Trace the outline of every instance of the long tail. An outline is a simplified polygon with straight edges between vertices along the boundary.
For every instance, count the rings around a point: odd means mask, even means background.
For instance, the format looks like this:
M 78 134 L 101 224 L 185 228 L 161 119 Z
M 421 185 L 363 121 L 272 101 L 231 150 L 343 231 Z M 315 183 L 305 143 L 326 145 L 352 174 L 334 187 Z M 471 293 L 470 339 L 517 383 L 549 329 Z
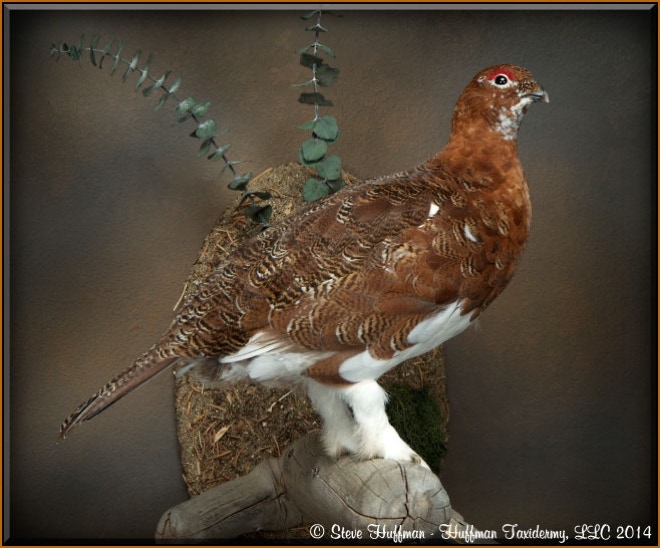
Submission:
M 79 406 L 61 425 L 58 440 L 64 440 L 72 428 L 92 418 L 117 401 L 177 361 L 179 357 L 171 357 L 163 358 L 151 350 L 138 358 L 132 366 L 118 375 L 101 388 L 98 392 L 87 401 Z

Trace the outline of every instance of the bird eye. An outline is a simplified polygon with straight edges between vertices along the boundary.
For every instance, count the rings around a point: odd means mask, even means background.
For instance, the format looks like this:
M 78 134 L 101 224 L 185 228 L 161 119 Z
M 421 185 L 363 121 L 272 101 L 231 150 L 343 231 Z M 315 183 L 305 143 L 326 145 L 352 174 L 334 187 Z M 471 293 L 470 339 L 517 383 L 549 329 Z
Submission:
M 505 75 L 501 74 L 498 74 L 493 80 L 495 84 L 499 86 L 503 86 L 507 84 L 509 80 Z

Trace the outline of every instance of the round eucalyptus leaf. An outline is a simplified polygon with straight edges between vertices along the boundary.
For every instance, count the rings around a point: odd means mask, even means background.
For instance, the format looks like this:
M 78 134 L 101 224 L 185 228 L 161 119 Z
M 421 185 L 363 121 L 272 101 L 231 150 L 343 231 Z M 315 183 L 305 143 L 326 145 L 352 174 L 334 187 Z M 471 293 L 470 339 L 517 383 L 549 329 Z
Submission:
M 318 42 L 315 44 L 317 48 L 321 50 L 329 56 L 334 58 L 335 56 L 334 52 L 327 46 Z
M 168 93 L 164 93 L 160 98 L 155 108 L 155 110 L 160 110 L 164 105 L 167 100 L 170 96 Z
M 329 189 L 327 185 L 322 181 L 318 179 L 314 178 L 309 178 L 306 182 L 303 187 L 303 197 L 306 202 L 312 202 L 317 200 L 329 194 Z
M 209 119 L 200 123 L 195 131 L 195 135 L 200 138 L 214 137 L 216 133 L 216 123 L 213 119 Z
M 304 52 L 300 56 L 300 64 L 305 67 L 310 68 L 314 67 L 312 66 L 317 64 L 317 68 L 323 65 L 323 59 L 319 57 L 309 53 Z
M 179 88 L 182 82 L 182 77 L 178 76 L 169 88 L 168 91 L 169 94 L 175 93 Z
M 176 111 L 179 115 L 183 115 L 187 113 L 191 108 L 195 106 L 196 102 L 193 97 L 187 97 L 187 98 L 178 103 L 176 107 Z
M 301 150 L 301 155 L 306 163 L 310 163 L 317 162 L 323 158 L 327 151 L 328 147 L 327 143 L 321 139 L 310 139 L 302 143 Z
M 326 183 L 330 189 L 330 193 L 334 193 L 340 190 L 345 187 L 345 182 L 343 179 L 339 178 L 340 179 L 326 181 Z
M 210 107 L 210 102 L 208 101 L 205 103 L 196 105 L 191 108 L 191 112 L 194 116 L 199 117 L 201 117 L 205 115 L 208 111 Z
M 330 66 L 325 64 L 318 67 L 317 66 L 316 75 L 318 82 L 321 86 L 327 87 L 333 84 L 337 79 L 339 75 L 340 69 Z
M 316 136 L 327 142 L 334 142 L 338 139 L 339 133 L 338 125 L 336 120 L 333 116 L 327 115 L 318 119 L 313 125 L 313 131 Z
M 340 179 L 341 173 L 341 160 L 336 154 L 325 158 L 321 161 L 314 165 L 319 175 L 324 178 L 330 180 Z
M 220 147 L 216 149 L 216 150 L 213 154 L 209 156 L 209 159 L 215 161 L 222 159 L 223 155 L 228 151 L 231 146 L 232 145 L 228 144 Z
M 263 206 L 255 204 L 251 204 L 245 208 L 245 215 L 249 218 L 256 223 L 261 223 L 267 226 L 270 218 L 272 214 L 272 206 L 268 205 Z
M 317 104 L 320 106 L 333 106 L 332 102 L 324 97 L 323 94 L 316 92 L 312 93 L 301 93 L 298 99 L 299 102 L 303 104 Z

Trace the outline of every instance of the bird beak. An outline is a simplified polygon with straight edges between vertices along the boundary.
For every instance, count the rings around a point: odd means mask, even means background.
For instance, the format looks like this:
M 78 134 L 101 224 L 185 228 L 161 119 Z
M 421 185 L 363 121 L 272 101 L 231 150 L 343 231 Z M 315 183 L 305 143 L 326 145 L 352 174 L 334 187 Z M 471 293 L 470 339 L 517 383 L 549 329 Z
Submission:
M 549 96 L 547 92 L 540 86 L 538 86 L 538 89 L 525 95 L 525 96 L 530 98 L 536 102 L 541 101 L 545 103 L 549 103 Z

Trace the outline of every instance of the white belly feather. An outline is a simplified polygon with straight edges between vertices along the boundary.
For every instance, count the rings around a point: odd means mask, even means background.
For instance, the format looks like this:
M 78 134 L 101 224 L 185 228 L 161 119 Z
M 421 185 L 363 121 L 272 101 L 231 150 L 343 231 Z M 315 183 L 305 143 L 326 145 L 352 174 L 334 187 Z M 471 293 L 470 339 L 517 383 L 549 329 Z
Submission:
M 365 380 L 375 380 L 389 370 L 406 360 L 424 354 L 465 330 L 470 325 L 470 314 L 461 315 L 461 302 L 458 301 L 420 322 L 409 334 L 408 341 L 412 346 L 404 350 L 395 352 L 392 358 L 385 360 L 375 359 L 367 350 L 347 360 L 341 365 L 339 370 L 341 377 L 350 382 L 357 382 Z
M 389 370 L 406 360 L 427 352 L 465 330 L 470 325 L 470 314 L 461 315 L 461 302 L 457 301 L 419 323 L 409 334 L 408 342 L 412 345 L 404 350 L 395 352 L 390 359 L 377 359 L 366 350 L 348 359 L 342 363 L 339 369 L 340 376 L 347 381 L 354 382 L 377 379 Z M 257 382 L 280 381 L 295 381 L 305 370 L 321 360 L 334 355 L 333 351 L 320 351 L 296 352 L 285 343 L 270 341 L 264 333 L 260 332 L 253 336 L 245 347 L 235 354 L 222 358 L 220 362 L 233 365 L 223 377 L 228 380 L 246 376 Z

